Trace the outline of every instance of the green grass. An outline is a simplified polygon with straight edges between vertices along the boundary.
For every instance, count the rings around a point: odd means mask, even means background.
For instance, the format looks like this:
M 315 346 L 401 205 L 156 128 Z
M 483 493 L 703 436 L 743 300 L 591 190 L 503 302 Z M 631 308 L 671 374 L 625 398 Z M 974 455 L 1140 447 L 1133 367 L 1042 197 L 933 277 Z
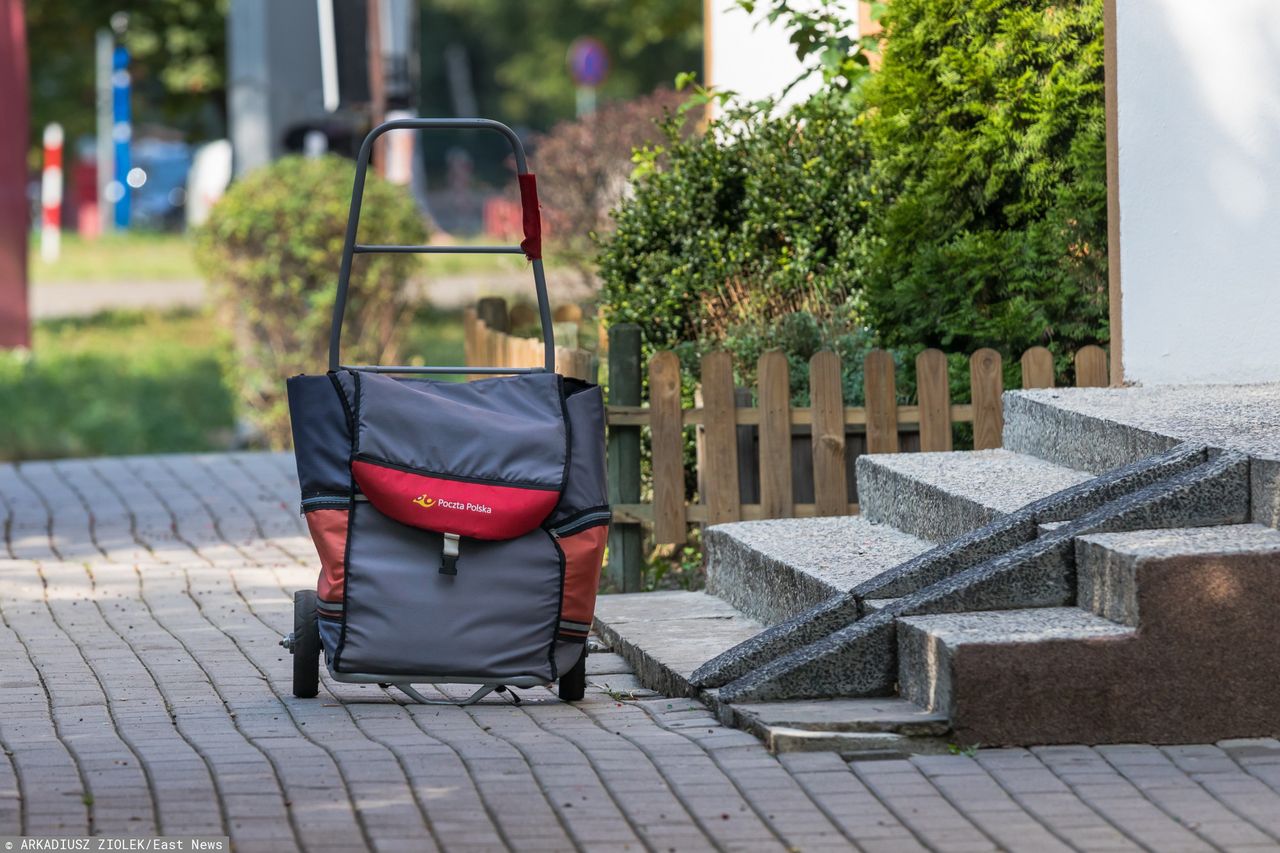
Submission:
M 205 450 L 228 445 L 235 420 L 233 397 L 225 382 L 221 345 L 212 321 L 204 315 L 110 314 L 91 318 L 37 323 L 31 352 L 0 352 L 0 442 L 0 459 L 21 459 Z
M 37 236 L 31 240 L 29 256 L 30 277 L 33 284 L 80 282 L 102 282 L 187 281 L 201 279 L 192 255 L 190 242 L 182 235 L 138 232 L 108 234 L 96 240 L 86 240 L 74 234 L 63 234 L 59 260 L 48 265 L 40 259 Z
M 31 282 L 36 285 L 90 282 L 114 283 L 121 282 L 190 281 L 203 278 L 193 259 L 190 240 L 183 234 L 136 232 L 110 234 L 96 240 L 86 240 L 75 234 L 63 234 L 60 258 L 52 264 L 45 264 L 39 256 L 38 235 L 32 238 L 29 253 Z M 428 279 L 522 271 L 525 267 L 524 257 L 511 255 L 439 255 L 422 258 L 422 272 Z M 460 241 L 472 244 L 493 242 L 478 239 Z M 336 275 L 340 259 L 334 256 L 333 267 Z
M 32 351 L 0 353 L 0 460 L 218 450 L 230 447 L 237 419 L 236 398 L 228 369 L 230 354 L 215 321 L 204 313 L 108 313 L 90 318 L 39 322 L 35 327 Z M 461 364 L 463 335 L 460 314 L 423 310 L 417 313 L 400 350 L 410 363 Z

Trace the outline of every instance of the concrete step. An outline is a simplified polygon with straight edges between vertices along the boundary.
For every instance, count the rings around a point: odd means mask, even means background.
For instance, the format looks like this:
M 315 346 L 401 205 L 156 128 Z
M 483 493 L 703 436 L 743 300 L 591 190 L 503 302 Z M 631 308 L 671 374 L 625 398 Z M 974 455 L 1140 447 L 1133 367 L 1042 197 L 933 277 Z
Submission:
M 860 516 L 742 522 L 712 526 L 706 530 L 703 542 L 707 568 L 707 590 L 751 617 L 767 625 L 776 624 L 801 613 L 839 593 L 844 592 L 930 549 L 931 543 L 883 524 L 876 524 Z
M 957 709 L 957 665 L 965 663 L 959 659 L 971 655 L 979 657 L 989 648 L 1019 648 L 1045 643 L 1059 643 L 1075 641 L 1130 639 L 1133 635 L 1132 629 L 1076 607 L 1050 607 L 1012 610 L 972 612 L 903 617 L 898 620 L 899 691 L 903 697 L 933 711 L 951 716 Z
M 1224 452 L 1197 466 L 1147 484 L 1090 509 L 1066 526 L 915 589 L 896 591 L 901 597 L 815 639 L 808 623 L 784 623 L 801 644 L 789 642 L 789 635 L 777 636 L 775 627 L 709 663 L 694 674 L 699 685 L 718 688 L 725 702 L 741 702 L 841 696 L 882 696 L 898 682 L 896 621 L 904 617 L 965 612 L 1072 606 L 1078 601 L 1075 539 L 1103 532 L 1243 524 L 1249 518 L 1248 459 L 1237 453 Z M 864 590 L 864 599 L 895 598 L 882 584 L 873 590 Z M 1024 519 L 1028 537 L 1034 536 L 1035 518 Z M 1201 614 L 1191 612 L 1189 621 L 1199 624 L 1206 622 Z
M 998 449 L 994 450 L 933 453 L 867 454 L 859 457 L 857 464 L 858 490 L 862 516 L 869 521 L 886 524 L 920 538 L 939 542 L 958 537 L 1014 512 L 1035 501 L 1090 479 L 1090 474 L 1048 462 L 1034 456 Z
M 1004 395 L 1003 404 L 1004 415 L 1003 446 L 1008 450 L 1026 454 L 1067 467 L 1097 473 L 1164 451 L 1178 443 L 1178 439 L 1158 431 L 1117 420 L 1098 407 L 1098 403 L 1112 396 L 1112 389 L 1045 389 L 1035 391 L 1009 392 Z M 1129 396 L 1138 389 L 1117 389 Z
M 847 758 L 885 758 L 946 752 L 950 723 L 944 714 L 930 711 L 915 703 L 896 697 L 867 699 L 831 699 L 742 704 L 722 707 L 721 715 L 723 722 L 756 734 L 772 752 L 815 751 L 835 751 Z
M 1202 445 L 1183 444 L 1163 454 L 1122 467 L 1053 494 L 960 537 L 948 541 L 794 617 L 773 625 L 751 640 L 708 662 L 694 673 L 693 682 L 700 687 L 723 687 L 744 679 L 755 683 L 750 689 L 787 690 L 783 693 L 739 695 L 738 700 L 827 696 L 866 690 L 877 696 L 896 681 L 890 614 L 858 641 L 841 632 L 862 618 L 875 619 L 881 610 L 900 607 L 899 600 L 867 607 L 865 601 L 908 597 L 987 564 L 987 569 L 951 588 L 938 587 L 926 610 L 894 610 L 897 615 L 1076 604 L 1074 543 L 1055 529 L 1033 548 L 1038 524 L 1093 515 L 1093 520 L 1075 529 L 1081 534 L 1110 530 L 1236 523 L 1243 520 L 1249 506 L 1244 489 L 1248 466 L 1241 457 L 1222 455 L 1210 462 Z M 840 655 L 848 640 L 880 647 L 863 647 L 846 663 L 835 666 L 810 661 L 802 648 L 828 640 L 825 653 Z M 769 676 L 762 669 L 773 660 L 786 669 Z M 975 597 L 964 594 L 965 586 L 987 591 Z M 863 673 L 854 679 L 842 677 L 854 670 Z M 788 663 L 780 660 L 793 653 L 801 654 Z M 974 598 L 960 607 L 959 599 Z
M 670 696 L 696 696 L 698 691 L 689 685 L 689 675 L 702 663 L 760 632 L 764 626 L 716 596 L 703 592 L 673 592 L 602 595 L 597 600 L 594 627 L 601 640 L 633 668 L 640 685 Z
M 670 696 L 689 696 L 705 700 L 723 722 L 756 734 L 774 752 L 834 750 L 849 758 L 888 758 L 946 752 L 950 725 L 945 715 L 898 698 L 811 700 L 730 705 L 720 701 L 716 691 L 698 691 L 689 684 L 689 674 L 699 663 L 761 630 L 762 626 L 717 597 L 701 592 L 656 592 L 602 596 L 598 599 L 594 628 L 600 644 L 612 651 L 593 653 L 588 660 L 588 681 L 623 699 L 652 695 L 652 690 Z
M 1143 609 L 1154 605 L 1150 597 L 1159 595 L 1163 572 L 1175 569 L 1187 560 L 1226 560 L 1230 558 L 1251 558 L 1261 561 L 1274 560 L 1275 571 L 1280 574 L 1280 531 L 1257 523 L 1213 527 L 1102 533 L 1082 537 L 1075 541 L 1079 606 L 1117 622 L 1133 626 L 1140 626 Z M 1209 571 L 1201 579 L 1201 584 L 1214 582 Z
M 1262 736 L 1280 729 L 1280 691 L 1275 690 L 1275 673 L 1280 667 L 1280 632 L 1274 631 L 1274 610 L 1280 598 L 1280 532 L 1251 523 L 1118 533 L 1083 532 L 1075 542 L 1081 603 L 1107 616 L 1078 607 L 901 616 L 897 621 L 898 677 L 904 697 L 949 716 L 957 741 L 989 744 L 1213 742 L 1227 738 Z
M 1246 453 L 1251 459 L 1252 521 L 1275 527 L 1280 526 L 1280 431 L 1274 427 L 1280 420 L 1280 383 L 1249 385 L 1167 386 L 1116 388 L 1060 389 L 1009 392 L 1004 395 L 1004 447 L 1072 468 L 1097 472 L 1161 451 L 1183 440 Z

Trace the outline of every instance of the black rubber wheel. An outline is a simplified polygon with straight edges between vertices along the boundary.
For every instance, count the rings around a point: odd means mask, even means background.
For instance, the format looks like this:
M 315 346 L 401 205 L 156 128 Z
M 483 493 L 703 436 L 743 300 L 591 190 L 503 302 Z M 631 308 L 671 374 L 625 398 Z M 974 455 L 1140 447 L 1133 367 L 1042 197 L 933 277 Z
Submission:
M 558 686 L 558 695 L 563 701 L 572 702 L 580 701 L 584 698 L 586 685 L 586 662 L 588 654 L 587 648 L 584 643 L 583 651 L 575 665 L 560 676 Z
M 293 693 L 297 698 L 313 698 L 318 694 L 319 678 L 319 659 L 321 648 L 316 612 L 316 592 L 310 588 L 294 592 Z

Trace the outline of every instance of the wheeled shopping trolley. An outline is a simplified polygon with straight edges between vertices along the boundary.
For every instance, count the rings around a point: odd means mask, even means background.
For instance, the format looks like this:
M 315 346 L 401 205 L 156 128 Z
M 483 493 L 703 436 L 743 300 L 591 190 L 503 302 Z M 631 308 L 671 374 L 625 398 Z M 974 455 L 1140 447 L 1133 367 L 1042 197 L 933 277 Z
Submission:
M 413 685 L 446 683 L 476 685 L 466 704 L 491 692 L 559 683 L 560 698 L 577 701 L 584 694 L 586 648 L 610 518 L 605 482 L 604 409 L 600 388 L 556 373 L 551 317 L 542 260 L 536 184 L 517 135 L 502 123 L 479 119 L 408 119 L 381 124 L 368 135 L 359 153 L 332 322 L 328 373 L 287 380 L 302 510 L 322 564 L 317 588 L 295 592 L 294 631 L 281 642 L 293 653 L 295 696 L 316 696 L 321 654 L 334 681 L 394 685 L 418 702 L 428 700 Z M 543 368 L 477 367 L 348 366 L 340 363 L 340 339 L 353 256 L 373 252 L 526 254 L 531 263 L 544 342 Z M 390 130 L 460 129 L 494 130 L 509 140 L 518 171 L 525 240 L 518 246 L 442 247 L 359 244 L 356 240 L 364 181 L 374 140 Z M 432 374 L 484 375 L 462 384 L 430 378 Z

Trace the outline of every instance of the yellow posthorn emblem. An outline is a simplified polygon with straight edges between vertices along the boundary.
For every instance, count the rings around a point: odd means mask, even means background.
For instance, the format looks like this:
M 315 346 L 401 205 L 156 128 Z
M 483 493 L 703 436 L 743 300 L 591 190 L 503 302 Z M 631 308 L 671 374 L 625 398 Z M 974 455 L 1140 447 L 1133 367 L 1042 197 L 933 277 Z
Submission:
M 414 503 L 424 508 L 430 508 L 435 505 L 436 500 L 425 495 L 421 495 L 414 499 Z

